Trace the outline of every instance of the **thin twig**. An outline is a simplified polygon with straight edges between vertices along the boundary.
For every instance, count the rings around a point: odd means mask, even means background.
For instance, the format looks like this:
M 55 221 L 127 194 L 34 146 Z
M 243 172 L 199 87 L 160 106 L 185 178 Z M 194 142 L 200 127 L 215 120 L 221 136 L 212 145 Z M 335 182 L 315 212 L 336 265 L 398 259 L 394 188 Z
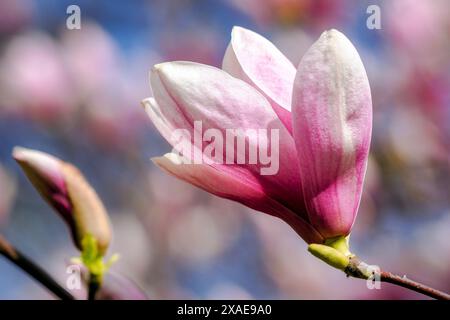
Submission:
M 425 285 L 406 278 L 407 277 L 401 277 L 385 271 L 381 271 L 375 266 L 371 266 L 367 264 L 361 260 L 356 256 L 350 257 L 350 262 L 345 271 L 347 276 L 351 276 L 356 278 L 367 279 L 377 279 L 376 271 L 378 274 L 380 281 L 389 283 L 403 287 L 408 289 L 428 296 L 436 299 L 443 300 L 450 300 L 450 295 Z
M 58 297 L 63 300 L 74 300 L 73 296 L 56 282 L 53 278 L 40 267 L 33 262 L 10 244 L 5 238 L 0 235 L 0 254 L 2 255 L 26 272 L 32 277 L 38 281 Z
M 406 278 L 405 276 L 403 277 L 385 271 L 381 271 L 380 276 L 381 281 L 393 284 L 409 289 L 440 300 L 450 300 L 450 295 L 446 293 L 442 292 L 438 290 Z
M 95 300 L 95 297 L 100 287 L 100 284 L 98 280 L 94 278 L 91 274 L 90 277 L 88 288 L 88 300 Z

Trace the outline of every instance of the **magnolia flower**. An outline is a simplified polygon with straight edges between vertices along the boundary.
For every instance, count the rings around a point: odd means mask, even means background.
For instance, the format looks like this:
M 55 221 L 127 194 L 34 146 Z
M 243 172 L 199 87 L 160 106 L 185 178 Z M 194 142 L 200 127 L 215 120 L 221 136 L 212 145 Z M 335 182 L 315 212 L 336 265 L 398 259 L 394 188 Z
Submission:
M 94 190 L 85 179 L 78 169 L 71 164 L 45 153 L 38 151 L 19 147 L 15 147 L 13 151 L 13 157 L 20 165 L 31 182 L 35 187 L 43 198 L 56 210 L 69 226 L 74 242 L 79 249 L 83 250 L 82 240 L 89 236 L 95 239 L 98 252 L 103 255 L 106 251 L 109 245 L 111 238 L 111 232 L 109 219 L 103 204 Z
M 367 76 L 359 55 L 349 40 L 341 33 L 335 30 L 326 31 L 307 52 L 297 68 L 269 41 L 256 33 L 239 27 L 235 27 L 223 63 L 223 70 L 192 62 L 169 62 L 156 65 L 151 72 L 150 79 L 153 97 L 143 100 L 144 108 L 160 133 L 175 147 L 179 141 L 181 131 L 182 138 L 194 143 L 188 131 L 196 133 L 195 121 L 202 121 L 202 130 L 216 129 L 215 133 L 222 133 L 229 128 L 254 129 L 277 129 L 279 136 L 279 171 L 272 175 L 260 175 L 261 163 L 251 164 L 240 163 L 226 164 L 211 160 L 200 164 L 188 164 L 182 160 L 193 156 L 189 153 L 174 152 L 152 159 L 159 167 L 179 178 L 218 196 L 239 202 L 249 207 L 283 219 L 308 243 L 324 243 L 333 238 L 347 236 L 350 232 L 358 210 L 366 167 L 371 134 L 371 96 Z M 251 136 L 246 138 L 250 149 L 261 141 Z M 266 143 L 259 148 L 270 148 Z

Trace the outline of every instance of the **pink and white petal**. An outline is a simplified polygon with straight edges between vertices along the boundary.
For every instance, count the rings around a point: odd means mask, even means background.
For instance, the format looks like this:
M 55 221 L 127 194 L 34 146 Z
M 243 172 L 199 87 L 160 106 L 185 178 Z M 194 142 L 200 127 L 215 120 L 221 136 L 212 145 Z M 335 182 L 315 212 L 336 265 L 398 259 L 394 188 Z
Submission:
M 274 112 L 266 98 L 251 86 L 243 81 L 233 77 L 218 68 L 190 62 L 173 62 L 157 65 L 151 75 L 151 82 L 160 117 L 165 120 L 157 120 L 161 123 L 165 123 L 161 133 L 167 136 L 170 129 L 188 129 L 194 137 L 194 121 L 201 121 L 203 131 L 210 129 L 219 129 L 225 138 L 227 129 L 257 130 L 262 129 L 267 130 L 267 134 L 271 134 L 273 129 L 279 134 L 278 147 L 278 153 L 272 156 L 278 161 L 278 172 L 273 175 L 261 175 L 262 164 L 238 164 L 231 165 L 213 164 L 222 171 L 232 172 L 236 175 L 240 175 L 241 179 L 258 183 L 267 191 L 265 192 L 287 206 L 292 210 L 300 215 L 306 215 L 302 198 L 297 156 L 293 139 Z M 248 136 L 248 144 L 268 154 L 259 141 L 259 136 Z M 225 142 L 235 144 L 234 140 Z M 266 149 L 272 147 L 269 143 Z M 195 144 L 193 136 L 191 142 Z
M 46 153 L 36 150 L 19 147 L 14 147 L 13 152 L 13 157 L 24 169 L 28 173 L 35 175 L 39 175 L 39 181 L 33 181 L 36 183 L 45 183 L 48 188 L 61 190 L 61 192 L 66 192 L 64 180 L 61 169 L 61 161 L 55 157 Z
M 227 74 L 226 72 L 214 67 L 197 63 L 180 61 L 164 63 L 155 66 L 151 74 L 151 83 L 155 99 L 161 107 L 162 114 L 174 128 L 192 128 L 195 121 L 202 121 L 206 127 L 217 128 L 267 128 L 269 123 L 278 119 L 265 98 L 248 84 Z M 179 114 L 172 114 L 176 110 Z
M 67 188 L 63 171 L 63 166 L 61 160 L 49 154 L 36 150 L 19 147 L 14 147 L 13 152 L 13 157 L 20 165 L 31 182 L 45 200 L 72 226 L 73 226 L 72 205 L 70 202 Z
M 266 194 L 264 189 L 257 184 L 245 181 L 234 175 L 218 170 L 211 166 L 204 164 L 184 164 L 187 160 L 174 153 L 170 153 L 160 157 L 152 158 L 153 162 L 168 173 L 182 180 L 217 196 L 238 202 L 256 210 L 278 217 L 286 222 L 308 243 L 323 243 L 323 237 L 303 219 Z
M 275 45 L 265 38 L 254 32 L 241 27 L 234 27 L 232 33 L 231 41 L 227 49 L 223 60 L 222 69 L 234 76 L 243 80 L 250 84 L 262 93 L 268 99 L 276 113 L 291 134 L 292 133 L 291 108 L 291 100 L 293 84 L 295 77 L 296 70 L 293 64 L 277 49 Z
M 174 128 L 171 126 L 170 122 L 166 121 L 166 118 L 162 116 L 160 108 L 154 97 L 150 97 L 145 99 L 141 102 L 144 109 L 147 114 L 156 128 L 165 139 L 172 145 L 172 136 Z
M 293 131 L 298 153 L 303 190 L 310 221 L 324 237 L 347 235 L 350 231 L 356 216 L 361 195 L 371 137 L 372 117 L 372 107 L 370 89 L 364 66 L 355 48 L 343 34 L 334 29 L 323 33 L 319 39 L 308 51 L 300 62 L 295 81 L 292 101 Z

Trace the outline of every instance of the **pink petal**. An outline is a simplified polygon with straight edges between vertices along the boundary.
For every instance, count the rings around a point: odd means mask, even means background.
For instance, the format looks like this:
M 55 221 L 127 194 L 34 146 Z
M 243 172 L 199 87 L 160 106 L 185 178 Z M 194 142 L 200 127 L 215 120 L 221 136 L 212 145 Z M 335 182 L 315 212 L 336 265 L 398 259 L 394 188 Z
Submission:
M 108 215 L 105 207 L 95 191 L 82 174 L 76 167 L 69 163 L 63 162 L 62 169 L 72 208 L 72 213 L 75 226 L 73 233 L 73 237 L 78 248 L 81 250 L 83 249 L 82 244 L 83 238 L 87 235 L 93 236 L 97 242 L 98 252 L 104 255 L 108 248 L 112 238 L 112 231 Z
M 13 150 L 13 157 L 20 165 L 32 183 L 45 200 L 57 211 L 71 227 L 73 227 L 72 208 L 70 203 L 60 160 L 46 153 L 35 150 L 19 147 L 15 147 Z
M 77 247 L 81 250 L 83 237 L 88 234 L 92 236 L 96 239 L 98 248 L 101 253 L 105 253 L 109 245 L 111 238 L 111 232 L 108 215 L 101 201 L 95 191 L 89 184 L 78 169 L 72 165 L 44 152 L 19 147 L 15 147 L 13 151 L 13 156 L 22 168 L 31 182 L 42 196 L 60 215 L 66 222 L 70 229 L 72 237 Z
M 290 61 L 268 40 L 255 32 L 239 27 L 234 27 L 232 33 L 232 38 L 224 56 L 222 68 L 230 74 L 245 81 L 261 92 L 269 101 L 277 114 L 290 133 L 292 133 L 291 108 L 291 100 L 293 83 L 295 78 L 296 69 Z
M 292 102 L 294 136 L 298 152 L 303 190 L 310 220 L 314 227 L 326 238 L 342 235 L 347 235 L 350 231 L 358 210 L 362 189 L 371 137 L 372 117 L 372 107 L 370 89 L 365 69 L 355 48 L 343 34 L 334 29 L 323 33 L 319 39 L 308 51 L 300 62 L 295 81 Z
M 253 209 L 278 217 L 291 225 L 296 232 L 308 243 L 320 243 L 324 240 L 319 233 L 310 226 L 310 224 L 275 200 L 269 197 L 261 186 L 256 183 L 246 181 L 208 165 L 202 164 L 183 164 L 183 160 L 176 153 L 168 153 L 162 157 L 152 158 L 153 162 L 168 173 L 178 178 L 217 196 L 239 202 Z
M 264 191 L 265 196 L 270 198 L 286 209 L 303 218 L 307 217 L 302 196 L 297 157 L 293 139 L 274 112 L 268 102 L 261 94 L 246 83 L 229 75 L 220 69 L 200 64 L 187 62 L 173 62 L 157 65 L 152 72 L 151 81 L 154 97 L 143 101 L 146 110 L 157 128 L 161 133 L 174 147 L 177 143 L 172 134 L 177 129 L 187 129 L 185 139 L 194 144 L 194 121 L 202 121 L 202 132 L 211 129 L 218 129 L 224 138 L 226 129 L 277 129 L 279 136 L 279 171 L 273 175 L 261 175 L 262 164 L 230 164 L 210 163 L 210 166 L 224 174 L 244 183 L 253 185 Z M 258 145 L 258 139 L 249 136 L 247 141 L 250 146 Z M 239 198 L 240 191 L 234 188 L 235 197 Z M 195 157 L 191 154 L 183 155 L 191 160 Z M 265 201 L 261 196 L 259 201 Z

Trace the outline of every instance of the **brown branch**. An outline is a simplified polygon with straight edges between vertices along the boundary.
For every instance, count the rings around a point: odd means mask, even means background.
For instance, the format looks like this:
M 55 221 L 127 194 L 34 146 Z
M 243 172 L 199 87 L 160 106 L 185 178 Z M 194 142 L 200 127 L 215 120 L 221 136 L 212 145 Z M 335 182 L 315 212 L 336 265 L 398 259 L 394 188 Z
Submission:
M 73 296 L 56 282 L 53 278 L 40 267 L 33 262 L 19 251 L 12 246 L 5 238 L 0 235 L 0 254 L 7 258 L 7 259 L 26 272 L 36 280 L 38 281 L 58 297 L 63 300 L 74 300 Z
M 379 281 L 385 282 L 400 286 L 407 289 L 423 294 L 436 299 L 443 300 L 450 300 L 450 295 L 446 293 L 406 278 L 406 276 L 402 277 L 398 276 L 386 271 L 378 271 Z M 375 268 L 371 269 L 369 265 L 365 263 L 356 256 L 350 257 L 350 262 L 345 271 L 347 276 L 351 276 L 357 278 L 366 279 L 377 279 L 377 275 L 374 270 Z
M 402 277 L 385 271 L 381 271 L 380 276 L 381 281 L 397 285 L 423 294 L 440 300 L 450 300 L 450 295 L 448 294 L 409 279 L 405 277 L 407 276 Z
M 90 276 L 88 288 L 88 300 L 95 300 L 96 295 L 100 287 L 100 282 L 91 274 Z

